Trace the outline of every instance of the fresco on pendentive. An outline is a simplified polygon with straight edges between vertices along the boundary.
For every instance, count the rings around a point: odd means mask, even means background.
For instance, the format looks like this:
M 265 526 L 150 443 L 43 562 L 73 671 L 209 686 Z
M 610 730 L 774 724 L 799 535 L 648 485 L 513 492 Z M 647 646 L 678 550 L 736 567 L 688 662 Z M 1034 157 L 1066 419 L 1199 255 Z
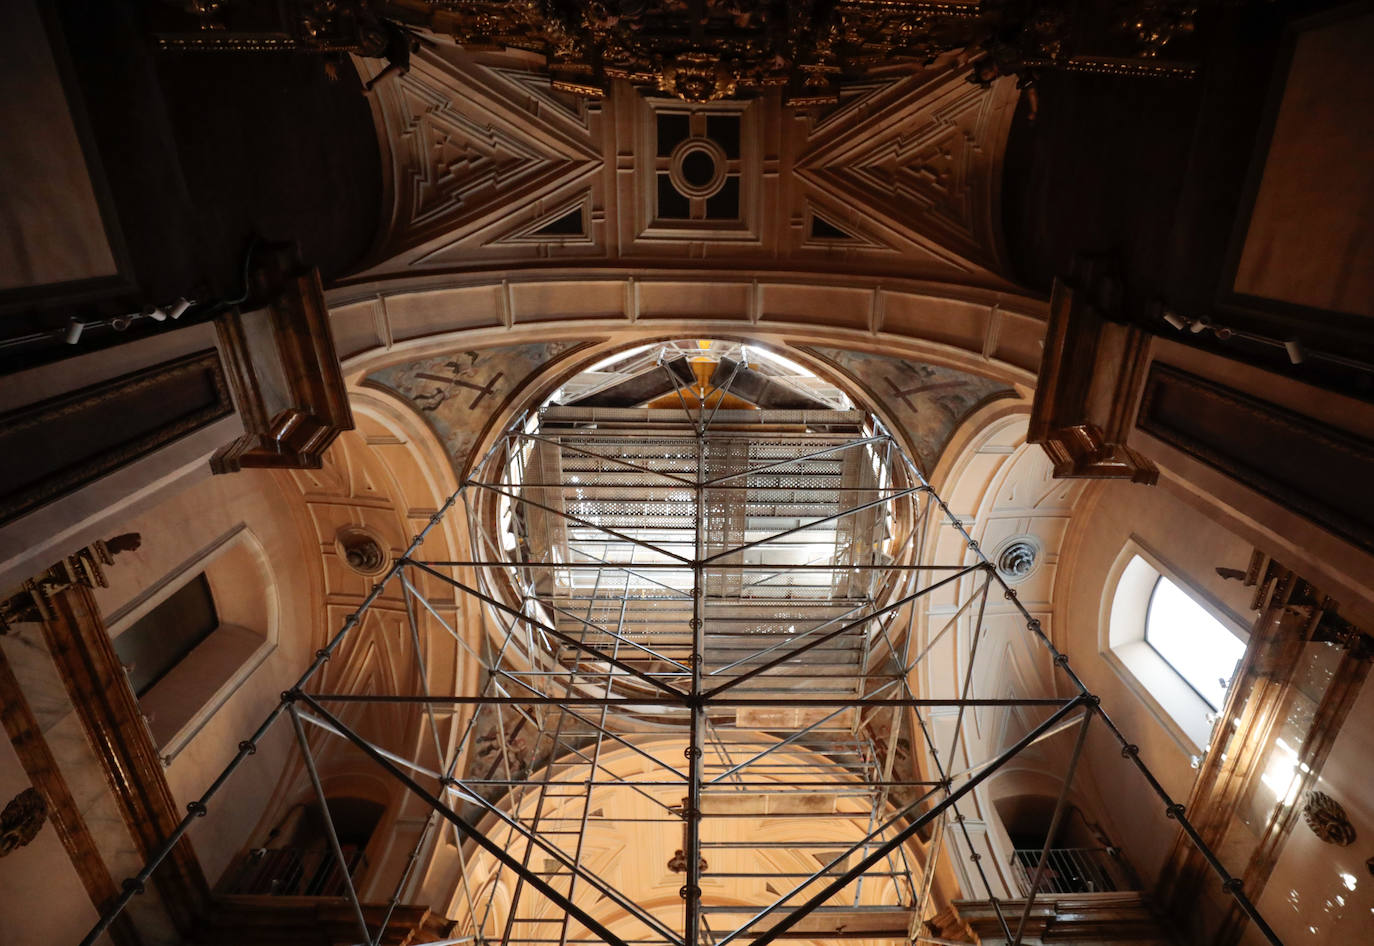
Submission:
M 923 472 L 929 474 L 939 459 L 957 427 L 973 410 L 996 398 L 1015 396 L 1015 392 L 1005 384 L 955 369 L 891 357 L 826 347 L 811 347 L 806 349 L 848 374 L 885 407 L 907 436 Z
M 366 377 L 365 383 L 388 390 L 406 400 L 434 429 L 452 460 L 455 470 L 461 473 L 479 436 L 493 415 L 529 377 L 580 344 L 571 341 L 513 345 L 474 350 L 463 350 L 395 365 L 373 372 Z

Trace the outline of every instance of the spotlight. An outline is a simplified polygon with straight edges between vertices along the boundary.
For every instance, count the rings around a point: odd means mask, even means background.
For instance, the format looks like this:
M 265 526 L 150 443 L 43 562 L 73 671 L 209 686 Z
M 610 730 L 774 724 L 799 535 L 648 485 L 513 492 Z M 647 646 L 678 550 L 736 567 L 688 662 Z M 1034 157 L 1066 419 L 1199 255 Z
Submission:
M 1170 309 L 1164 312 L 1163 317 L 1167 323 L 1176 329 L 1181 331 L 1188 327 L 1189 323 L 1177 313 Z
M 85 328 L 85 324 L 74 317 L 69 319 L 64 336 L 64 341 L 70 345 L 74 345 L 78 343 Z
M 1295 365 L 1300 364 L 1305 360 L 1305 353 L 1298 339 L 1291 339 L 1284 342 L 1284 347 L 1287 353 L 1291 363 Z
M 194 303 L 182 296 L 173 305 L 168 313 L 173 320 L 179 319 Z

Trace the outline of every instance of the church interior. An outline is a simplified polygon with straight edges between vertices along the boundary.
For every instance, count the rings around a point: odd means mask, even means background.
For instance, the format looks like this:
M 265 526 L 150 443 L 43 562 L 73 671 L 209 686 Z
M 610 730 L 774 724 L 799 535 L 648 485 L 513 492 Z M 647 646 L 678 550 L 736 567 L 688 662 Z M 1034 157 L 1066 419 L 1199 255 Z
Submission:
M 0 16 L 0 935 L 5 946 L 618 946 L 1052 944 L 1251 946 L 1374 942 L 1374 345 L 1374 3 L 1344 0 L 5 0 Z

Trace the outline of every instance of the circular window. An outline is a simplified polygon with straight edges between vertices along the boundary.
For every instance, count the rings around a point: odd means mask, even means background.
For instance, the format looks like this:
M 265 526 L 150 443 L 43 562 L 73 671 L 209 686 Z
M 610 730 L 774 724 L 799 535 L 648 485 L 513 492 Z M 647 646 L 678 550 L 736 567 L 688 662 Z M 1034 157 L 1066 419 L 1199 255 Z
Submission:
M 704 138 L 690 138 L 680 143 L 674 150 L 670 158 L 669 173 L 671 183 L 684 197 L 707 198 L 719 191 L 725 182 L 726 158 L 720 146 L 712 140 Z

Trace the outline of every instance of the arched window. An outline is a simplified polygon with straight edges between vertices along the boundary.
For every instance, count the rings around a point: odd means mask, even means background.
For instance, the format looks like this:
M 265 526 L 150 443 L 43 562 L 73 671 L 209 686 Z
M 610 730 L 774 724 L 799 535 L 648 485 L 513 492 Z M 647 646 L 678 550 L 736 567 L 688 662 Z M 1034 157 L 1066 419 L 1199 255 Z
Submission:
M 1148 604 L 1143 639 L 1193 690 L 1213 711 L 1221 708 L 1235 668 L 1245 649 L 1245 644 L 1220 621 L 1200 605 L 1175 583 L 1162 575 L 1156 579 Z
M 1200 752 L 1210 741 L 1211 721 L 1224 702 L 1229 684 L 1246 645 L 1244 632 L 1226 613 L 1142 548 L 1130 542 L 1113 570 L 1117 580 L 1110 584 L 1102 652 L 1105 659 L 1160 721 L 1190 753 Z

